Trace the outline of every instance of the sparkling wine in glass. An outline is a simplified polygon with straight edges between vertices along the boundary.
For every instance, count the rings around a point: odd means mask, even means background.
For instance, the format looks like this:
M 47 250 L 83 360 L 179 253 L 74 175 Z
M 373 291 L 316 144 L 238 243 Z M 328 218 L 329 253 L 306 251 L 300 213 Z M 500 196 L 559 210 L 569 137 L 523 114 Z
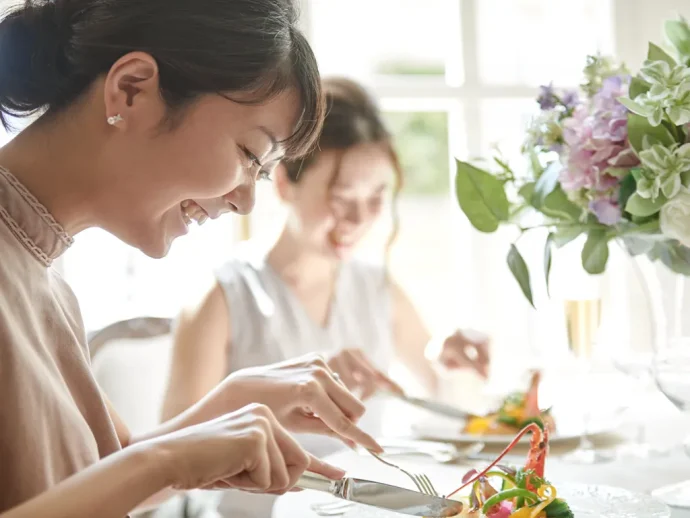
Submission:
M 594 345 L 600 327 L 601 319 L 601 298 L 594 299 L 574 300 L 565 300 L 564 307 L 569 347 L 574 357 L 585 362 L 591 360 Z
M 590 298 L 588 299 L 566 300 L 564 306 L 569 348 L 577 363 L 580 378 L 579 385 L 582 391 L 582 402 L 585 406 L 582 411 L 582 428 L 578 447 L 565 457 L 565 461 L 580 464 L 593 464 L 612 460 L 611 456 L 596 449 L 588 436 L 591 413 L 591 407 L 594 403 L 593 393 L 589 387 L 591 375 L 591 362 L 597 337 L 601 322 L 601 298 Z

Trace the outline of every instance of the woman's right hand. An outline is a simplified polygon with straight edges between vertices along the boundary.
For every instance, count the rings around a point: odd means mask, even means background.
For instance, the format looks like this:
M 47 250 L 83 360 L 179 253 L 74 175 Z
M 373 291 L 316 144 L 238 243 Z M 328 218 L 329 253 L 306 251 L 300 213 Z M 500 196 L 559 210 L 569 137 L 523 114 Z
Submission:
M 251 404 L 232 413 L 159 437 L 153 441 L 163 453 L 165 460 L 163 464 L 170 486 L 176 489 L 185 490 L 200 488 L 205 489 L 222 489 L 233 488 L 256 492 L 280 494 L 292 488 L 306 469 L 333 479 L 342 478 L 344 472 L 308 454 L 281 425 L 268 407 L 257 404 Z
M 205 421 L 253 402 L 265 404 L 270 408 L 282 425 L 292 432 L 323 434 L 339 438 L 350 446 L 358 444 L 377 452 L 384 451 L 373 437 L 359 428 L 356 424 L 365 411 L 365 406 L 341 383 L 322 357 L 315 354 L 308 355 L 279 363 L 244 369 L 231 374 L 190 410 L 191 415 L 185 415 L 185 421 L 191 419 L 195 422 Z

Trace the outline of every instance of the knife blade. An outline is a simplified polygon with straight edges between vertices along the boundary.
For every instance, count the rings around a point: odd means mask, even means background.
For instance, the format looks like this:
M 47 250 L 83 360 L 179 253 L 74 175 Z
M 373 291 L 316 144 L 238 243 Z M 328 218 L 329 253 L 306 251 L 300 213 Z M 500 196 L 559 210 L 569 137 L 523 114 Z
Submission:
M 449 417 L 464 420 L 466 420 L 472 415 L 467 412 L 447 404 L 429 400 L 391 392 L 390 394 L 410 404 L 427 410 L 431 412 L 443 415 Z
M 456 516 L 462 512 L 463 508 L 462 502 L 455 501 L 428 495 L 400 487 L 372 481 L 348 477 L 338 480 L 330 480 L 313 473 L 305 472 L 298 481 L 297 488 L 326 492 L 338 498 L 356 503 L 375 507 L 413 516 L 433 518 L 440 518 Z

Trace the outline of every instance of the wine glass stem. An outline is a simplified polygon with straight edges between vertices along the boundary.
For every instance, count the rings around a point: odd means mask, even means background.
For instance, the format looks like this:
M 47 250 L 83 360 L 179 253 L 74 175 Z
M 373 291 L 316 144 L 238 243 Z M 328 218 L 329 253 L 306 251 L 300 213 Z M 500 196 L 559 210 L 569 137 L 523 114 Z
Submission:
M 646 428 L 644 424 L 645 423 L 640 422 L 637 426 L 636 441 L 637 445 L 642 445 L 646 443 Z
M 583 417 L 583 424 L 582 433 L 580 437 L 580 449 L 585 450 L 589 450 L 593 449 L 593 444 L 589 438 L 589 428 L 590 414 L 589 410 L 585 410 Z

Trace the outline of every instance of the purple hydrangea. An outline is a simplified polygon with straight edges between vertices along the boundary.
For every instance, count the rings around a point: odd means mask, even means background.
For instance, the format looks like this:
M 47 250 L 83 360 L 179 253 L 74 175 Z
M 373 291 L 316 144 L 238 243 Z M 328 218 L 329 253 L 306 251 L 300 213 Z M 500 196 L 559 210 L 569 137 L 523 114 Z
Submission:
M 588 207 L 602 223 L 609 225 L 617 223 L 620 219 L 620 210 L 614 196 L 620 180 L 614 169 L 629 168 L 638 165 L 639 161 L 630 147 L 627 132 L 627 109 L 617 101 L 617 97 L 627 95 L 629 77 L 625 76 L 614 76 L 604 80 L 601 88 L 591 99 L 589 105 L 580 105 L 574 111 L 572 116 L 564 122 L 563 137 L 565 144 L 565 150 L 561 157 L 563 167 L 560 177 L 562 188 L 567 192 L 577 192 L 585 190 L 593 200 Z
M 578 105 L 580 101 L 578 92 L 575 90 L 569 90 L 563 93 L 561 100 L 563 105 L 568 109 L 574 109 Z
M 615 225 L 621 220 L 622 214 L 621 208 L 617 200 L 609 196 L 590 201 L 589 205 L 589 209 L 597 218 L 599 222 L 605 225 Z
M 554 108 L 557 104 L 557 99 L 554 88 L 552 83 L 548 85 L 540 86 L 540 92 L 537 98 L 537 101 L 539 105 L 541 110 L 549 110 Z

